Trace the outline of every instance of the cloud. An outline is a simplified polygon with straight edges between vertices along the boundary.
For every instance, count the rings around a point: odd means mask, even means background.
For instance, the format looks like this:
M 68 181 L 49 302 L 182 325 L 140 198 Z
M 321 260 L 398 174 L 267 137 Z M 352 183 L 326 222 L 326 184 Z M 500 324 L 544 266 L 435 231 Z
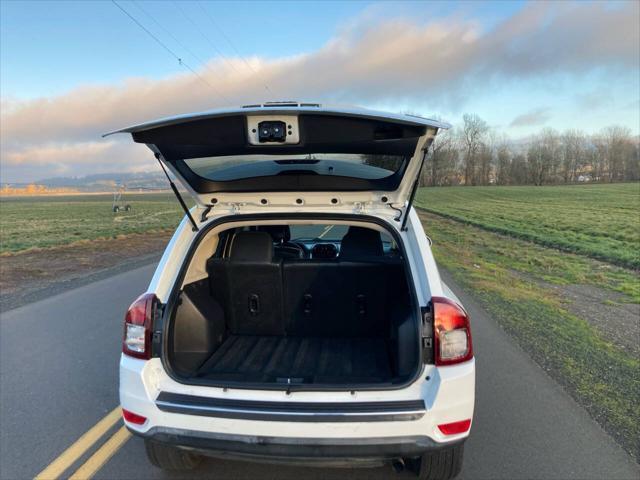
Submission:
M 599 3 L 536 2 L 527 5 L 514 15 L 488 31 L 483 31 L 477 23 L 454 16 L 425 24 L 406 19 L 363 20 L 350 22 L 320 49 L 302 55 L 266 60 L 252 57 L 250 70 L 242 61 L 232 59 L 234 66 L 213 61 L 198 70 L 199 78 L 189 72 L 160 79 L 130 78 L 116 85 L 86 85 L 59 96 L 30 100 L 2 99 L 0 123 L 0 162 L 9 162 L 14 172 L 18 170 L 17 158 L 24 169 L 33 164 L 46 171 L 47 158 L 55 158 L 55 168 L 75 164 L 75 155 L 80 156 L 85 163 L 116 166 L 104 161 L 105 151 L 93 145 L 103 132 L 159 117 L 229 105 L 258 102 L 268 97 L 366 104 L 385 102 L 427 104 L 432 108 L 462 109 L 470 96 L 482 95 L 501 82 L 519 82 L 555 74 L 582 75 L 597 69 L 623 73 L 637 71 L 640 53 L 639 2 L 628 2 L 614 9 Z M 545 112 L 531 112 L 515 119 L 512 124 L 543 120 Z M 75 143 L 83 152 L 72 150 Z M 124 156 L 132 153 L 123 149 Z
M 551 117 L 549 108 L 539 108 L 532 111 L 519 115 L 512 120 L 509 127 L 537 126 L 545 124 Z
M 72 165 L 78 162 L 81 162 L 83 158 L 99 158 L 104 157 L 104 154 L 112 149 L 113 144 L 107 142 L 103 143 L 79 143 L 67 145 L 49 145 L 27 148 L 21 151 L 12 151 L 7 154 L 3 160 L 4 165 L 15 166 L 27 164 L 38 166 L 42 165 L 59 164 Z
M 600 110 L 606 107 L 611 107 L 614 103 L 614 99 L 610 92 L 605 86 L 600 89 L 585 93 L 576 95 L 576 105 L 582 110 L 587 112 Z
M 137 144 L 132 144 L 125 139 L 107 141 L 64 143 L 50 143 L 32 146 L 17 150 L 9 150 L 4 154 L 0 168 L 2 181 L 12 181 L 29 182 L 52 176 L 66 176 L 77 177 L 99 172 L 148 171 L 154 169 L 156 161 L 145 146 Z

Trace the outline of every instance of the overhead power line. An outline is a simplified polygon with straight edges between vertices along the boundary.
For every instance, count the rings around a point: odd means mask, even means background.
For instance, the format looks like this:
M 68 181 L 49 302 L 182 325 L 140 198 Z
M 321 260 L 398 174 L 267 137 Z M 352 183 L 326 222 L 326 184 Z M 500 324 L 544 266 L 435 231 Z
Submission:
M 252 65 L 248 62 L 244 56 L 242 56 L 232 41 L 214 19 L 212 15 L 209 12 L 204 6 L 202 2 L 198 1 L 198 4 L 205 15 L 209 19 L 211 23 L 225 39 L 239 58 L 240 58 L 254 74 L 259 75 L 258 71 L 256 71 Z M 263 82 L 265 89 L 271 93 L 272 92 L 268 85 Z
M 195 21 L 190 18 L 185 11 L 176 1 L 171 1 L 177 10 L 178 9 L 183 17 L 191 24 L 210 45 L 218 54 L 223 60 L 226 63 L 237 73 L 240 73 L 230 61 L 224 54 L 215 44 L 204 32 L 198 25 Z
M 226 97 L 219 92 L 190 66 L 169 47 L 141 23 L 115 0 L 111 0 L 113 4 L 117 7 L 138 26 L 152 38 L 158 44 L 178 61 L 179 65 L 183 66 L 193 73 L 198 79 L 206 85 L 219 96 L 228 101 Z
M 199 57 L 190 49 L 185 45 L 168 29 L 159 23 L 159 21 L 145 9 L 142 6 L 139 1 L 132 0 L 132 4 L 137 8 L 153 22 L 157 26 L 173 39 L 177 44 L 194 58 L 200 63 L 203 64 L 206 63 Z
M 175 1 L 173 1 L 174 6 L 178 9 L 185 19 L 191 24 L 219 55 L 225 63 L 237 73 L 242 74 L 236 67 L 228 58 L 217 46 L 210 38 L 198 25 L 192 18 L 188 16 L 184 9 Z M 270 91 L 268 87 L 265 84 L 265 88 Z
M 139 1 L 132 0 L 132 4 L 134 5 L 145 15 L 152 21 L 162 30 L 168 35 L 183 49 L 194 58 L 209 71 L 218 74 L 213 69 L 209 67 L 203 59 L 197 55 L 188 47 L 182 42 L 168 29 L 161 24 L 153 15 L 143 8 Z M 216 93 L 222 98 L 223 98 L 229 103 L 229 99 L 217 89 L 215 89 Z

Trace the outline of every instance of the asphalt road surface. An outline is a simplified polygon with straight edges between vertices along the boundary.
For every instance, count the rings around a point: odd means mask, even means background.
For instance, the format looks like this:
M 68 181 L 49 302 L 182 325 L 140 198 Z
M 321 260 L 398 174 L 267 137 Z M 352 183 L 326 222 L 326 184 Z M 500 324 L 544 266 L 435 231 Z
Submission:
M 155 266 L 149 265 L 86 285 L 4 313 L 0 318 L 0 476 L 3 480 L 32 478 L 57 459 L 52 468 L 59 471 L 59 478 L 67 478 L 80 468 L 79 476 L 109 479 L 177 478 L 152 467 L 146 460 L 142 440 L 119 431 L 120 422 L 111 424 L 87 452 L 78 447 L 96 432 L 94 426 L 118 405 L 118 369 L 123 314 L 130 302 L 145 288 Z M 449 282 L 471 313 L 477 362 L 477 409 L 471 437 L 467 443 L 462 478 L 506 479 L 557 478 L 567 479 L 640 478 L 640 467 L 552 380 L 466 295 Z M 184 478 L 324 478 L 411 478 L 407 473 L 394 474 L 389 467 L 352 470 L 291 467 L 208 459 L 200 468 Z M 60 455 L 81 437 L 80 441 L 60 460 Z M 65 468 L 64 458 L 75 460 Z

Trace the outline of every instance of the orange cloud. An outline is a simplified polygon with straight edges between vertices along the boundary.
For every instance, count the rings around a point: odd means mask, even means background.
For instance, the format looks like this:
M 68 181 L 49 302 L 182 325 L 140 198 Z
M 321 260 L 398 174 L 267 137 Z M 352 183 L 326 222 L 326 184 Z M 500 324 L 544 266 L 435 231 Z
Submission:
M 496 79 L 528 79 L 553 73 L 580 75 L 603 67 L 621 71 L 637 71 L 640 53 L 639 2 L 628 2 L 615 8 L 599 3 L 540 2 L 529 5 L 490 31 L 482 31 L 475 22 L 448 19 L 423 25 L 407 20 L 389 20 L 376 23 L 354 23 L 317 51 L 292 57 L 272 60 L 250 59 L 252 69 L 240 60 L 231 59 L 232 65 L 213 61 L 199 69 L 198 74 L 204 81 L 189 73 L 158 79 L 130 78 L 119 84 L 82 86 L 60 96 L 23 101 L 3 98 L 0 129 L 0 158 L 5 167 L 45 166 L 50 161 L 59 166 L 77 164 L 77 158 L 103 166 L 107 150 L 116 149 L 125 156 L 134 154 L 118 142 L 103 147 L 99 140 L 101 133 L 154 118 L 230 105 L 259 102 L 267 99 L 295 99 L 368 104 L 388 102 L 429 104 L 434 107 L 454 106 L 461 108 L 467 95 L 480 93 Z

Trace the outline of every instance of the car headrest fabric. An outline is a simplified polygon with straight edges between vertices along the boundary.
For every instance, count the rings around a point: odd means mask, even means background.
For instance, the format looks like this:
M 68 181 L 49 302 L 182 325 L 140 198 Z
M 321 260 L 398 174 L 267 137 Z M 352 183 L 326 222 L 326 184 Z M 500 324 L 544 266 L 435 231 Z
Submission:
M 267 232 L 251 231 L 242 231 L 235 234 L 231 244 L 229 256 L 231 260 L 240 261 L 265 262 L 271 262 L 273 257 L 273 241 L 271 236 Z
M 351 226 L 346 234 L 342 239 L 339 258 L 344 259 L 353 259 L 365 257 L 374 257 L 383 256 L 384 251 L 379 231 L 361 227 Z
M 272 238 L 274 242 L 278 243 L 282 243 L 290 241 L 291 236 L 290 227 L 287 225 L 263 225 L 257 227 L 257 231 L 261 232 L 265 232 L 269 234 Z

